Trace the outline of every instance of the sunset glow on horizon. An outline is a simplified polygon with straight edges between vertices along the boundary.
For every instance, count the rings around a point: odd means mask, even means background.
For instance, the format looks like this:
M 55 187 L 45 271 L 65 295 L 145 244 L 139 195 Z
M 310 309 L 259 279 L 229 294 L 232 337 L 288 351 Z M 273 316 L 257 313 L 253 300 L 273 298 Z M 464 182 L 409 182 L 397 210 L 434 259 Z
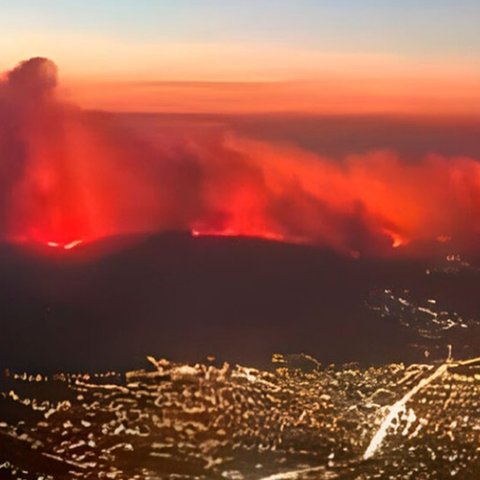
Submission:
M 425 1 L 420 5 L 409 0 L 398 5 L 370 0 L 361 3 L 348 0 L 344 2 L 303 0 L 296 2 L 266 0 L 241 2 L 210 0 L 201 3 L 187 0 L 170 3 L 139 0 L 134 5 L 127 1 L 82 2 L 75 0 L 62 2 L 21 0 L 14 3 L 0 0 L 2 29 L 0 71 L 9 69 L 21 59 L 39 56 L 53 59 L 62 69 L 62 87 L 67 98 L 87 109 L 136 112 L 211 112 L 216 113 L 295 112 L 330 114 L 362 114 L 366 113 L 476 115 L 480 113 L 480 42 L 475 34 L 480 5 L 472 1 Z

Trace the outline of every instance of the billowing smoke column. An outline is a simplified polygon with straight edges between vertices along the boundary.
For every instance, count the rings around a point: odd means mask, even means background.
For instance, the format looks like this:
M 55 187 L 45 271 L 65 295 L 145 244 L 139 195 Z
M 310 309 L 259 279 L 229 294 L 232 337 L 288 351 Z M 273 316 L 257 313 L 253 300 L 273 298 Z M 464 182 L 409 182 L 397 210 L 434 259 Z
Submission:
M 448 158 L 432 155 L 416 163 L 404 163 L 394 152 L 380 151 L 333 160 L 294 147 L 252 140 L 223 129 L 201 133 L 185 129 L 175 135 L 145 134 L 121 124 L 113 115 L 89 113 L 60 100 L 56 91 L 57 69 L 50 60 L 34 57 L 6 74 L 0 85 L 0 235 L 4 241 L 47 244 L 67 248 L 110 235 L 138 232 L 153 232 L 186 228 L 194 235 L 249 235 L 286 241 L 329 246 L 347 254 L 387 255 L 397 247 L 437 240 L 448 240 L 467 247 L 475 244 L 480 207 L 480 165 L 472 158 Z
M 7 74 L 0 88 L 0 114 L 1 222 L 0 233 L 7 240 L 19 242 L 39 242 L 53 246 L 71 247 L 85 241 L 112 234 L 139 230 L 144 231 L 158 228 L 161 209 L 161 185 L 150 179 L 145 163 L 153 160 L 154 155 L 148 145 L 136 145 L 134 139 L 123 139 L 125 132 L 113 128 L 107 120 L 92 117 L 73 106 L 60 101 L 57 96 L 57 68 L 51 61 L 43 58 L 34 58 L 22 63 Z
M 1 234 L 8 239 L 21 241 L 34 240 L 53 244 L 59 242 L 67 244 L 80 235 L 85 235 L 89 228 L 87 218 L 84 214 L 84 192 L 74 169 L 79 166 L 74 153 L 76 147 L 67 140 L 75 114 L 56 100 L 55 93 L 57 82 L 57 68 L 51 61 L 41 58 L 33 58 L 9 72 L 0 88 L 0 163 L 2 184 L 1 203 Z

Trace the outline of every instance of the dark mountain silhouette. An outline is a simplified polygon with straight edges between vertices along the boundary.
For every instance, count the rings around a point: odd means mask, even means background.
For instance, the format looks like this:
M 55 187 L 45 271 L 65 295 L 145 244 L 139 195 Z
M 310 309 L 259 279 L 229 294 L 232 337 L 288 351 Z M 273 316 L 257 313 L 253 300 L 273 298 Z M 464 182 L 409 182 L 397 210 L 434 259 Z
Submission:
M 143 364 L 147 354 L 183 361 L 199 360 L 212 353 L 217 359 L 264 366 L 269 363 L 272 354 L 304 352 L 314 356 L 324 363 L 358 361 L 362 363 L 418 360 L 419 351 L 409 346 L 418 342 L 417 334 L 392 318 L 381 316 L 367 305 L 371 291 L 387 288 L 405 288 L 427 295 L 441 295 L 452 308 L 465 306 L 471 314 L 480 311 L 477 275 L 471 272 L 453 277 L 441 272 L 434 275 L 424 275 L 429 262 L 397 259 L 351 259 L 323 249 L 245 238 L 193 237 L 181 232 L 148 237 L 111 238 L 67 252 L 48 248 L 40 253 L 5 245 L 0 249 L 0 311 L 1 317 L 0 366 L 35 371 L 133 368 Z M 475 333 L 470 329 L 468 333 L 470 340 Z

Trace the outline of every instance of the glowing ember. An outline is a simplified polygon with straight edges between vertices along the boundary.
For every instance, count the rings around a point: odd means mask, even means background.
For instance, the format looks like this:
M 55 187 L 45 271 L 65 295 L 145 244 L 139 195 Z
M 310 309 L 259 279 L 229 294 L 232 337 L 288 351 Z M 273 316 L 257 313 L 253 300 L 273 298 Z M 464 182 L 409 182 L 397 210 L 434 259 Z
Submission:
M 385 234 L 386 234 L 390 237 L 391 241 L 391 247 L 396 249 L 405 245 L 408 243 L 408 240 L 404 237 L 398 233 L 389 229 L 384 229 Z
M 226 228 L 222 230 L 211 229 L 207 229 L 201 230 L 195 228 L 191 230 L 191 234 L 193 237 L 208 236 L 231 237 L 252 237 L 263 238 L 268 240 L 281 241 L 286 241 L 285 237 L 279 234 L 273 232 L 261 231 L 249 231 L 243 232 L 232 229 Z M 291 243 L 296 243 L 294 239 L 287 239 Z
M 401 247 L 405 243 L 403 239 L 397 236 L 393 238 L 392 245 L 393 248 L 397 248 Z
M 64 249 L 66 250 L 70 250 L 78 246 L 84 242 L 81 240 L 75 240 L 63 246 Z
M 71 250 L 78 246 L 82 244 L 84 242 L 81 240 L 76 240 L 71 242 L 64 244 L 52 241 L 46 242 L 46 246 L 53 248 L 60 248 L 66 250 Z

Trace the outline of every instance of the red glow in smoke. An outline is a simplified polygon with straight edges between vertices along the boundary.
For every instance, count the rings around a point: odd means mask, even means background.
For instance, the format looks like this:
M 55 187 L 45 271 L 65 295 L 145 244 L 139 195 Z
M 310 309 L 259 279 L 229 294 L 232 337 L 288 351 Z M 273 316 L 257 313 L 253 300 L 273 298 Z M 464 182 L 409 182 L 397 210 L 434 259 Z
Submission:
M 119 125 L 114 116 L 86 113 L 57 99 L 55 68 L 47 59 L 31 59 L 10 73 L 0 87 L 0 173 L 3 180 L 0 193 L 0 235 L 6 240 L 35 243 L 66 250 L 108 235 L 181 229 L 191 231 L 192 235 L 253 236 L 280 241 L 328 246 L 350 255 L 386 255 L 407 245 L 447 238 L 455 245 L 470 242 L 479 235 L 474 220 L 480 216 L 480 164 L 469 158 L 446 158 L 432 155 L 417 163 L 407 164 L 393 152 L 380 151 L 338 159 L 325 158 L 298 148 L 253 140 L 221 130 L 200 134 L 193 129 L 162 135 L 161 129 L 147 134 Z

